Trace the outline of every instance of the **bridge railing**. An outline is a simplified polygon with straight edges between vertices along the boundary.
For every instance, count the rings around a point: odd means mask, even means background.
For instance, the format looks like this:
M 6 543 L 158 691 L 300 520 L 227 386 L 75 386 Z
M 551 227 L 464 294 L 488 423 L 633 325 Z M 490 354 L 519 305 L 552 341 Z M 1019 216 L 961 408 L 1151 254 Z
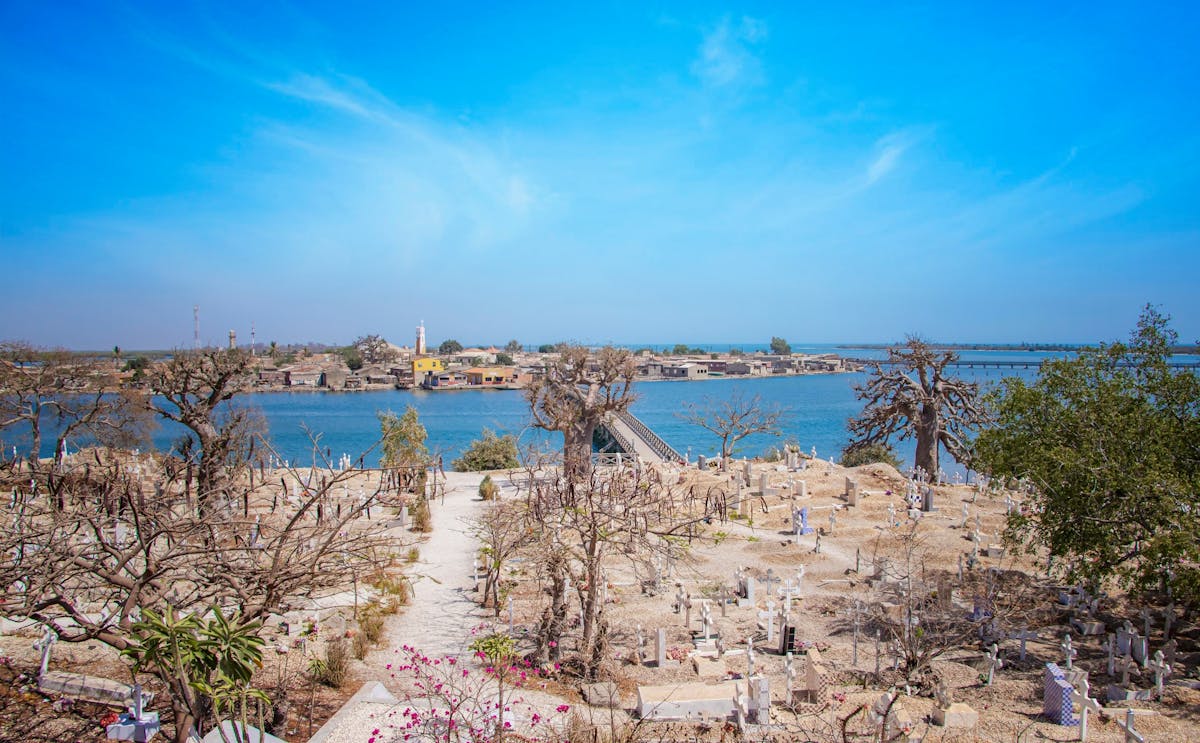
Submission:
M 635 416 L 627 411 L 622 411 L 617 414 L 623 422 L 658 455 L 666 461 L 682 461 L 683 457 L 660 437 Z

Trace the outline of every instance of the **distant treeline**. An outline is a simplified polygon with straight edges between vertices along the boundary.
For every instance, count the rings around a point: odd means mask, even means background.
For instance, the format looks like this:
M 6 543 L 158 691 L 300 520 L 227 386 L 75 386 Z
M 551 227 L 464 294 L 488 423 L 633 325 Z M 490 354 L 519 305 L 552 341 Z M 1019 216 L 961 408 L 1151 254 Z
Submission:
M 1074 352 L 1089 348 L 1094 348 L 1094 345 L 1084 344 L 1022 343 L 1018 344 L 954 343 L 929 343 L 930 348 L 950 350 L 992 351 L 1066 352 Z M 896 344 L 884 344 L 851 344 L 837 345 L 838 349 L 852 350 L 857 349 L 884 350 Z M 1200 346 L 1194 345 L 1175 345 L 1170 348 L 1172 354 L 1193 354 L 1200 353 Z

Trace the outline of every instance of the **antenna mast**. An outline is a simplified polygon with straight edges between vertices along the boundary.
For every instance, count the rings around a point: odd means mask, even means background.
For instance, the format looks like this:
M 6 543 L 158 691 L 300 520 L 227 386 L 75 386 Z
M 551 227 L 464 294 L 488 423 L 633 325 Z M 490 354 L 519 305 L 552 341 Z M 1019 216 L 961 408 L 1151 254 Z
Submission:
M 193 307 L 194 315 L 194 349 L 197 350 L 201 349 L 200 334 L 199 304 L 198 304 Z

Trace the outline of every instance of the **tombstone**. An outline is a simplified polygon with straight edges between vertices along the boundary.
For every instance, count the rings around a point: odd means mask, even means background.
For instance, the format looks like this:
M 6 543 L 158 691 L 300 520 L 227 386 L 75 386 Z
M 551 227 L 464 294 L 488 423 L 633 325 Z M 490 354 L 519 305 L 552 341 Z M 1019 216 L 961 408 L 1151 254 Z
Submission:
M 927 485 L 924 490 L 921 510 L 926 513 L 933 512 L 937 510 L 934 504 L 934 489 Z
M 754 606 L 756 603 L 756 580 L 751 576 L 746 576 L 744 583 L 744 592 L 743 596 L 746 603 L 745 605 Z M 744 605 L 739 602 L 739 606 Z
M 813 533 L 814 529 L 808 525 L 808 506 L 798 508 L 792 507 L 792 519 L 793 533 L 798 536 L 805 535 Z
M 702 471 L 707 469 L 708 464 L 706 456 L 702 455 L 698 455 L 697 462 L 697 469 Z
M 769 480 L 769 475 L 765 472 L 760 474 L 759 481 L 759 490 L 764 498 L 770 493 Z
M 749 460 L 743 459 L 743 474 L 745 485 L 749 486 L 752 482 L 753 468 L 753 464 Z
M 645 647 L 645 640 L 640 623 L 636 625 L 635 634 L 635 648 L 634 665 L 642 665 L 645 659 L 644 653 Z
M 121 714 L 116 722 L 106 726 L 106 737 L 111 740 L 126 740 L 138 743 L 144 743 L 151 740 L 159 731 L 160 727 L 158 712 L 147 712 L 143 710 L 145 699 L 140 685 L 136 683 L 133 687 L 133 703 L 127 714 Z
M 962 521 L 959 528 L 965 529 L 969 518 L 969 508 L 968 504 L 964 501 L 961 506 Z
M 753 723 L 760 725 L 768 725 L 770 721 L 770 696 L 769 683 L 766 677 L 760 676 L 756 678 L 748 678 L 747 683 L 750 689 L 748 716 Z
M 829 517 L 829 534 L 832 535 L 835 529 L 837 520 L 836 509 L 831 511 Z
M 1138 636 L 1130 621 L 1126 620 L 1123 625 L 1117 632 L 1117 652 L 1121 655 L 1128 654 L 1133 652 L 1133 647 Z
M 844 495 L 849 506 L 857 506 L 859 493 L 858 492 L 858 482 L 848 477 L 845 480 L 845 488 Z
M 1053 723 L 1062 726 L 1074 726 L 1079 724 L 1079 720 L 1075 715 L 1072 696 L 1074 689 L 1065 672 L 1056 663 L 1048 662 L 1045 667 L 1044 678 L 1043 715 Z
M 660 628 L 656 631 L 655 642 L 655 665 L 659 668 L 665 668 L 667 663 L 666 654 L 666 629 Z
M 793 497 L 800 499 L 806 499 L 808 496 L 806 482 L 805 480 L 796 480 L 793 484 Z
M 940 680 L 935 690 L 936 703 L 932 715 L 933 724 L 941 727 L 970 729 L 975 727 L 978 722 L 979 713 L 967 704 L 954 702 L 950 692 L 943 682 Z

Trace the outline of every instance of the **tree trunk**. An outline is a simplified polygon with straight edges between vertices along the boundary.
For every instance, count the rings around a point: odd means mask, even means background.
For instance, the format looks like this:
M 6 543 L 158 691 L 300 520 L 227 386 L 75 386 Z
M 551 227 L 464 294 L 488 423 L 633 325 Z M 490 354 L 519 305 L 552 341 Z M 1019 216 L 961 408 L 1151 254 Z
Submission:
M 586 479 L 591 473 L 591 462 L 592 442 L 596 424 L 584 421 L 573 423 L 564 433 L 564 475 L 569 481 L 580 482 Z
M 932 478 L 936 477 L 938 469 L 938 443 L 939 423 L 937 405 L 925 403 L 920 407 L 919 416 L 916 427 L 917 440 L 914 465 L 921 468 Z

